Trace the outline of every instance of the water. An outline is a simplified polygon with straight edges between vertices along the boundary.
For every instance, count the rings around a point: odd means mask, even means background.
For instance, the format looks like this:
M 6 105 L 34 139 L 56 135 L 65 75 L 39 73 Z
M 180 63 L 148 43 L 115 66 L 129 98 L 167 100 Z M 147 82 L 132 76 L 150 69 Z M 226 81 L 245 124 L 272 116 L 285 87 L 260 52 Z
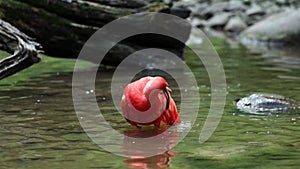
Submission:
M 203 66 L 188 48 L 185 53 L 186 61 L 197 77 L 200 94 L 200 110 L 195 123 L 187 136 L 173 149 L 165 153 L 145 159 L 133 159 L 117 156 L 102 149 L 89 138 L 79 124 L 73 105 L 71 92 L 72 88 L 72 68 L 75 60 L 47 58 L 42 62 L 14 76 L 0 82 L 0 164 L 1 168 L 114 168 L 141 167 L 156 168 L 160 167 L 185 168 L 300 168 L 300 114 L 299 110 L 280 114 L 258 115 L 241 112 L 233 105 L 233 100 L 256 92 L 273 93 L 282 95 L 300 101 L 300 55 L 296 49 L 283 51 L 272 51 L 260 53 L 256 50 L 249 50 L 237 45 L 232 47 L 224 40 L 212 39 L 224 65 L 227 80 L 228 90 L 226 105 L 221 122 L 211 138 L 203 144 L 199 144 L 198 138 L 209 108 L 210 100 L 210 85 L 208 76 Z M 114 69 L 101 69 L 102 78 L 97 80 L 96 91 L 85 89 L 88 94 L 94 93 L 106 119 L 113 127 L 121 132 L 136 131 L 130 127 L 128 131 L 128 125 L 115 110 L 110 94 L 110 79 Z M 95 69 L 95 65 L 82 62 L 82 73 L 87 73 Z M 172 95 L 175 100 L 180 103 L 180 96 L 176 84 L 171 83 L 173 91 Z M 161 147 L 158 143 L 152 147 Z M 130 149 L 126 146 L 125 151 Z M 189 127 L 187 122 L 183 123 Z

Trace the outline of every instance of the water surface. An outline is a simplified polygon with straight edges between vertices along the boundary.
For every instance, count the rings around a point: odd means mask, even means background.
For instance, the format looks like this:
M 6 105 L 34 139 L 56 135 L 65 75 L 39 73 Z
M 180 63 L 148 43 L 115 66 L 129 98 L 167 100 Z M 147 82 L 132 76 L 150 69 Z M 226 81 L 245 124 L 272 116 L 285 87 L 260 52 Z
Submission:
M 165 153 L 145 159 L 133 159 L 117 156 L 102 149 L 89 138 L 79 124 L 72 102 L 72 72 L 75 60 L 47 58 L 46 56 L 42 62 L 30 68 L 0 82 L 0 164 L 2 168 L 109 168 L 145 167 L 152 168 L 164 167 L 181 168 L 298 168 L 300 164 L 300 114 L 299 110 L 291 112 L 265 115 L 257 115 L 240 112 L 233 104 L 233 100 L 256 92 L 275 93 L 300 101 L 300 56 L 297 50 L 263 51 L 249 50 L 239 45 L 232 47 L 225 41 L 218 39 L 212 39 L 223 63 L 227 80 L 228 90 L 226 105 L 221 122 L 212 137 L 203 144 L 199 144 L 198 139 L 210 105 L 210 84 L 206 70 L 189 49 L 185 53 L 186 62 L 193 71 L 197 79 L 201 98 L 199 113 L 195 123 L 187 137 L 173 149 Z M 95 94 L 99 105 L 105 115 L 106 120 L 110 122 L 113 127 L 121 132 L 129 132 L 127 123 L 119 116 L 114 107 L 110 94 L 110 82 L 114 69 L 101 69 L 101 76 L 96 83 L 96 91 L 85 89 L 87 94 Z M 97 69 L 93 64 L 82 63 L 82 74 Z M 180 102 L 180 94 L 176 85 L 171 83 L 174 101 Z M 131 148 L 125 146 L 125 150 Z

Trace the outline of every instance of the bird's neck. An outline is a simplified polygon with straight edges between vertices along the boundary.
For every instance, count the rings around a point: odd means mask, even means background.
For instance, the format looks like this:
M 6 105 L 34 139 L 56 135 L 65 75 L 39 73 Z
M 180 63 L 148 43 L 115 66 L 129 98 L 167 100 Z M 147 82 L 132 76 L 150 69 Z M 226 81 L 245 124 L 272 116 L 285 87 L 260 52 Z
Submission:
M 147 83 L 143 90 L 143 92 L 147 99 L 151 98 L 150 97 L 150 94 L 153 95 L 150 93 L 154 92 L 156 93 L 160 90 L 162 90 L 162 86 L 159 84 L 155 82 L 151 82 L 151 81 Z

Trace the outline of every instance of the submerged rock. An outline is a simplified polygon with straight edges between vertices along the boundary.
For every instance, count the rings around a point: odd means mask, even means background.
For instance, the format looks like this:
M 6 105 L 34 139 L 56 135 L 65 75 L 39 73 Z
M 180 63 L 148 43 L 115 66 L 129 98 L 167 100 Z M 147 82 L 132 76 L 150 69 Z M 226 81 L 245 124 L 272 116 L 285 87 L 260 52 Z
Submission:
M 269 94 L 256 93 L 246 97 L 236 100 L 236 105 L 238 109 L 244 112 L 250 113 L 253 114 L 258 114 L 275 113 L 282 112 L 294 109 L 300 108 L 300 103 L 295 101 L 296 100 L 289 99 L 279 95 Z
M 299 43 L 300 37 L 300 9 L 296 10 L 291 10 L 269 16 L 269 17 L 253 25 L 247 29 L 240 35 L 240 39 L 243 44 L 256 46 L 261 44 L 271 46 Z

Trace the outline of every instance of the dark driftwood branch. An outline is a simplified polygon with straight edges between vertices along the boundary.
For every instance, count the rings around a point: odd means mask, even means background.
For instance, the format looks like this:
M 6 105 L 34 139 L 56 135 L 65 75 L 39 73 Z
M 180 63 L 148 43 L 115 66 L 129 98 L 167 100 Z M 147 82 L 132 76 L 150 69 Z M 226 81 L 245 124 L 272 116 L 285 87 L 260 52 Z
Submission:
M 159 12 L 170 13 L 184 18 L 189 15 L 189 11 L 185 10 L 172 8 L 170 4 L 160 3 L 151 3 L 147 0 L 71 0 L 0 0 L 0 17 L 9 22 L 28 35 L 36 38 L 38 42 L 42 44 L 44 50 L 47 55 L 56 57 L 73 58 L 77 58 L 82 47 L 92 34 L 96 32 L 102 26 L 120 17 L 139 12 Z M 164 37 L 153 38 L 153 36 L 132 38 L 127 41 L 123 41 L 110 50 L 101 63 L 105 65 L 111 65 L 116 66 L 127 56 L 133 52 L 144 48 L 157 47 L 172 51 L 181 55 L 184 46 L 180 45 L 176 42 L 168 40 L 166 41 Z M 91 62 L 96 59 L 88 58 Z M 176 27 L 176 30 L 180 29 Z
M 14 54 L 10 56 L 1 60 L 0 61 L 0 79 L 2 79 L 9 76 L 14 74 L 40 61 L 41 58 L 38 55 L 38 53 L 41 48 L 40 44 L 37 43 L 33 41 L 34 40 L 21 32 L 16 28 L 8 23 L 4 21 L 0 20 L 0 49 L 4 50 L 10 53 Z

